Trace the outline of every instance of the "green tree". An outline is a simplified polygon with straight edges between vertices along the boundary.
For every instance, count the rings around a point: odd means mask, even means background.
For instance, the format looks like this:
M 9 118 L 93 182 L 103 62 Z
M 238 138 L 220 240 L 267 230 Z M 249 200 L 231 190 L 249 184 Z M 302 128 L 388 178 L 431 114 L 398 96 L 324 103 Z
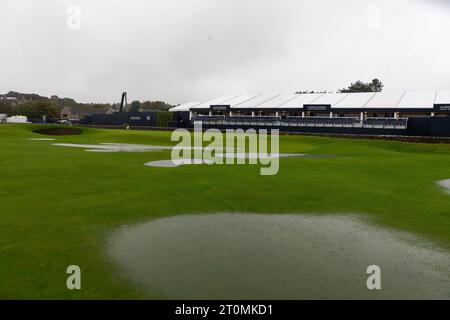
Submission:
M 17 106 L 13 108 L 12 113 L 14 115 L 23 115 L 29 118 L 36 118 L 41 117 L 44 115 L 50 118 L 59 118 L 60 110 L 56 104 L 50 101 L 40 100 L 42 101 L 28 101 Z
M 168 127 L 171 120 L 173 120 L 173 113 L 171 112 L 165 111 L 161 111 L 157 113 L 157 126 L 160 127 Z
M 145 111 L 153 111 L 151 110 L 162 111 L 167 110 L 173 107 L 173 106 L 165 102 L 161 101 L 145 101 L 142 105 L 142 109 Z
M 338 91 L 342 93 L 361 92 L 381 92 L 384 86 L 380 80 L 378 79 L 374 79 L 369 83 L 365 83 L 359 80 L 353 83 L 347 88 L 345 88 Z
M 139 112 L 141 109 L 141 102 L 136 100 L 132 102 L 129 109 L 130 112 Z
M 11 104 L 7 102 L 0 102 L 0 114 L 7 114 L 9 116 L 13 115 L 13 108 Z
M 59 118 L 60 114 L 60 110 L 57 105 L 56 103 L 43 101 L 40 101 L 35 104 L 35 110 L 36 114 L 40 117 L 44 115 L 48 117 L 49 118 Z
M 384 86 L 380 80 L 378 79 L 373 79 L 371 84 L 370 85 L 373 92 L 381 92 Z

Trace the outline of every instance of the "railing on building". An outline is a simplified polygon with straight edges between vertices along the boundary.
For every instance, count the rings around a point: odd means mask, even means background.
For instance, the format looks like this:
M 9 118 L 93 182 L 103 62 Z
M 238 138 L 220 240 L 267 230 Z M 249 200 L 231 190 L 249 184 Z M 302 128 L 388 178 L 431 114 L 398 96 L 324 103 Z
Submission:
M 278 117 L 274 116 L 270 117 L 264 116 L 265 117 L 235 116 L 193 116 L 191 120 L 194 121 L 201 121 L 204 125 L 239 126 L 258 126 L 293 127 L 323 127 L 356 128 L 372 128 L 395 129 L 407 129 L 408 119 L 404 118 L 397 119 L 393 118 L 368 118 L 364 120 L 354 117 L 337 117 L 333 118 L 327 117 Z

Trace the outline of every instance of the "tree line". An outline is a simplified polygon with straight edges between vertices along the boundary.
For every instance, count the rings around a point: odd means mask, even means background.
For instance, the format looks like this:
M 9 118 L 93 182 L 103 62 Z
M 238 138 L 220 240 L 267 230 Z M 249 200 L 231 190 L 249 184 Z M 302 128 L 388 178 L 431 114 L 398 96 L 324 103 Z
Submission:
M 61 109 L 54 103 L 50 101 L 45 101 L 26 101 L 22 103 L 18 104 L 4 101 L 0 102 L 0 114 L 6 114 L 9 116 L 19 115 L 23 115 L 29 118 L 36 118 L 41 117 L 45 115 L 49 118 L 59 118 Z
M 41 96 L 37 94 L 20 93 L 15 91 L 10 91 L 4 95 L 0 95 L 0 114 L 7 114 L 8 116 L 21 115 L 27 116 L 29 118 L 37 118 L 45 115 L 49 118 L 59 118 L 61 110 L 65 107 L 74 107 L 90 109 L 94 108 L 105 111 L 105 112 L 112 108 L 118 111 L 120 104 L 100 103 L 80 103 L 71 98 L 61 98 L 55 95 L 49 97 Z M 149 111 L 153 110 L 158 111 L 165 111 L 174 106 L 162 101 L 146 101 L 142 102 L 138 101 L 134 101 L 126 107 L 130 111 Z M 11 100 L 6 98 L 15 98 L 15 100 Z

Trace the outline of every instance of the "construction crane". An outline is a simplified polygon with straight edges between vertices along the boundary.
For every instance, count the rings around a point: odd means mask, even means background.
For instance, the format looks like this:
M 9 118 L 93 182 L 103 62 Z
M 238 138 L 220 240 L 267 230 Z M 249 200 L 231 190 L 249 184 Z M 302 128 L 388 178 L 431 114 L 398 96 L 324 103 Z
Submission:
M 127 103 L 127 93 L 125 92 L 123 92 L 122 95 L 120 107 L 120 112 L 126 111 L 124 109 L 126 108 L 128 112 Z

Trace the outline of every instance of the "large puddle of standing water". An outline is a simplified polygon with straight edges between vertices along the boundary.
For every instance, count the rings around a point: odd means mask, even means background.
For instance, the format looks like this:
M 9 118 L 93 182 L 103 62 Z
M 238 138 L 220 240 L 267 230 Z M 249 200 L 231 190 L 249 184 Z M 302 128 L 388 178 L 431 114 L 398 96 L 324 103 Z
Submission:
M 225 153 L 217 153 L 210 159 L 175 159 L 151 161 L 143 164 L 146 166 L 151 167 L 176 167 L 184 165 L 209 164 L 214 164 L 216 160 L 222 160 L 227 158 L 248 160 L 253 159 L 297 158 L 328 158 L 332 156 L 321 155 L 278 153 L 250 153 L 244 152 L 240 149 L 235 150 L 232 148 L 225 148 Z M 166 150 L 172 150 L 178 147 L 163 146 L 147 145 L 115 143 L 85 144 L 61 143 L 54 143 L 53 146 L 78 148 L 82 148 L 89 152 L 107 153 L 118 152 L 156 152 Z M 184 150 L 200 150 L 204 151 L 211 148 L 206 147 L 189 147 Z
M 109 240 L 108 253 L 126 277 L 148 292 L 174 299 L 395 299 L 450 299 L 450 254 L 423 239 L 404 233 L 377 227 L 353 216 L 308 216 L 296 214 L 239 214 L 235 213 L 169 217 L 133 226 L 125 226 L 115 230 Z M 381 290 L 368 290 L 366 283 L 369 276 L 366 272 L 369 265 L 378 265 L 381 269 Z
M 438 181 L 438 183 L 441 187 L 445 188 L 448 194 L 450 194 L 450 179 L 448 179 L 444 180 Z
M 87 144 L 61 143 L 55 143 L 52 145 L 62 147 L 82 148 L 89 152 L 155 152 L 159 151 L 168 150 L 179 149 L 180 147 L 165 146 L 153 145 L 133 144 L 123 143 L 109 143 Z M 202 150 L 209 149 L 206 147 L 188 147 L 182 149 L 191 150 Z M 225 148 L 227 150 L 233 150 L 235 149 Z
M 271 154 L 261 153 L 243 153 L 239 152 L 235 153 L 217 154 L 208 159 L 185 159 L 163 160 L 151 161 L 144 164 L 145 166 L 154 167 L 176 167 L 185 165 L 212 164 L 219 160 L 219 163 L 225 163 L 227 158 L 236 159 L 244 159 L 247 164 L 251 158 L 256 160 L 267 159 L 292 158 L 330 158 L 330 156 L 299 154 L 275 153 Z

